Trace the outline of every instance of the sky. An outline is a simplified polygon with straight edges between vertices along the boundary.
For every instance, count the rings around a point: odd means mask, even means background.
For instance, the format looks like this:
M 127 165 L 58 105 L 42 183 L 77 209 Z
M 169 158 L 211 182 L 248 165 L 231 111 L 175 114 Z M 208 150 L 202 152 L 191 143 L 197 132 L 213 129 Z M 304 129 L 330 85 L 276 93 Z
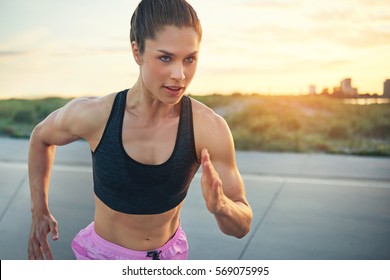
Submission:
M 318 93 L 325 87 L 332 89 L 344 78 L 351 78 L 353 87 L 358 87 L 359 93 L 383 93 L 383 82 L 390 77 L 390 0 L 212 0 L 188 0 L 198 13 L 204 31 L 197 73 L 188 91 L 192 94 L 232 93 L 289 94 L 307 94 L 311 85 L 315 85 Z M 138 77 L 138 67 L 132 58 L 129 39 L 130 18 L 139 0 L 69 0 L 65 1 L 51 0 L 0 0 L 0 98 L 20 97 L 25 98 L 52 96 L 75 97 L 85 95 L 103 95 L 131 87 Z

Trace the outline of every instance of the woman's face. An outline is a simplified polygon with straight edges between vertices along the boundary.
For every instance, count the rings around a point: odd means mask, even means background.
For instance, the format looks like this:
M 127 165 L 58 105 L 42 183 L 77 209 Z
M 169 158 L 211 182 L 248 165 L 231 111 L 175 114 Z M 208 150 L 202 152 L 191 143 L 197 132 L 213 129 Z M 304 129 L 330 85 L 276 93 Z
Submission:
M 197 63 L 200 44 L 198 35 L 194 29 L 190 27 L 184 27 L 180 28 L 173 26 L 167 26 L 162 30 L 157 32 L 155 40 L 149 39 L 145 41 L 145 47 L 144 54 L 139 54 L 138 59 L 135 51 L 135 57 L 137 62 L 140 66 L 140 73 L 143 84 L 152 96 L 167 104 L 176 104 L 181 98 L 190 84 L 193 78 L 197 68 Z M 133 43 L 133 52 L 136 47 L 135 43 Z

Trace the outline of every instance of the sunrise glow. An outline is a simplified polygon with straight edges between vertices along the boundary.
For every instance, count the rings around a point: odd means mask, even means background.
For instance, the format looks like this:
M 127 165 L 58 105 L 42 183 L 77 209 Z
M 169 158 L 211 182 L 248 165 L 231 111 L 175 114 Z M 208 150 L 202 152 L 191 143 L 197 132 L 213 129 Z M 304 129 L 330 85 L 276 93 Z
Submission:
M 188 0 L 197 11 L 203 25 L 204 33 L 198 70 L 189 92 L 195 94 L 224 93 L 307 94 L 312 84 L 318 93 L 324 88 L 333 88 L 346 78 L 351 78 L 359 93 L 383 94 L 383 81 L 390 78 L 390 2 L 386 0 L 331 0 L 327 1 L 303 0 L 216 0 L 212 1 Z M 15 97 L 102 95 L 133 86 L 138 74 L 138 69 L 131 56 L 128 37 L 130 17 L 139 1 L 109 1 L 51 1 L 47 0 L 25 1 L 2 0 L 0 6 L 0 98 Z

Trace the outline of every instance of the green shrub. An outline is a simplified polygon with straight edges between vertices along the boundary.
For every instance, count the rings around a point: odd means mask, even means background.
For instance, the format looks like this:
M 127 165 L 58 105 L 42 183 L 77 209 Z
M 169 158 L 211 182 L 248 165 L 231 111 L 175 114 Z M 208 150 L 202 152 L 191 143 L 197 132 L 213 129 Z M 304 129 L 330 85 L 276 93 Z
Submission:
M 349 138 L 350 136 L 350 130 L 348 126 L 344 124 L 335 124 L 331 126 L 329 132 L 328 131 L 328 136 L 330 139 L 341 140 L 345 140 Z
M 344 104 L 342 100 L 321 96 L 270 96 L 233 94 L 229 96 L 216 94 L 203 96 L 191 96 L 212 108 L 216 108 L 225 113 L 224 117 L 231 128 L 236 148 L 242 150 L 316 152 L 380 155 L 390 155 L 390 104 L 356 105 Z M 70 99 L 54 98 L 35 100 L 22 100 L 16 99 L 0 100 L 0 134 L 18 137 L 28 137 L 33 127 L 53 111 L 67 103 Z
M 31 110 L 23 109 L 21 110 L 16 112 L 13 117 L 13 121 L 16 123 L 33 124 L 36 122 L 35 114 L 36 113 Z

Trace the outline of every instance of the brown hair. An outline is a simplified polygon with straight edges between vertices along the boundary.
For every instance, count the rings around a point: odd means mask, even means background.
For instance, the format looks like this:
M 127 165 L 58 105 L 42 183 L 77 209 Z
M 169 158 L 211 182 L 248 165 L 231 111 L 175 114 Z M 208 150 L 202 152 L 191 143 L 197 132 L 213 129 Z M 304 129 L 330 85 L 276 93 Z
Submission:
M 200 22 L 194 9 L 187 1 L 183 0 L 142 0 L 132 15 L 131 21 L 130 38 L 131 42 L 135 41 L 138 45 L 139 50 L 141 54 L 144 52 L 146 39 L 155 39 L 156 33 L 164 29 L 165 26 L 172 25 L 180 28 L 183 27 L 193 27 L 199 36 L 200 41 L 202 37 L 202 30 Z

